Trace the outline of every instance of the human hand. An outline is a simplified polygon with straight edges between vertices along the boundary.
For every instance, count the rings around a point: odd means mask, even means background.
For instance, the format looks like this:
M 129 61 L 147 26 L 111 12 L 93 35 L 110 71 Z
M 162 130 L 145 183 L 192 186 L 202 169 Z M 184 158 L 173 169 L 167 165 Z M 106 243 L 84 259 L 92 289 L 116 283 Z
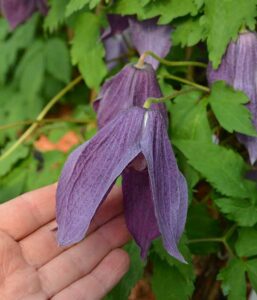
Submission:
M 119 248 L 129 240 L 130 236 L 126 227 L 122 210 L 122 196 L 120 188 L 114 187 L 107 199 L 99 209 L 91 224 L 87 237 L 79 243 L 70 247 L 58 247 L 56 239 L 55 200 L 56 185 L 51 185 L 23 195 L 0 206 L 0 300 L 44 300 L 48 299 L 59 300 L 88 300 L 102 299 L 128 270 L 129 260 L 127 253 Z

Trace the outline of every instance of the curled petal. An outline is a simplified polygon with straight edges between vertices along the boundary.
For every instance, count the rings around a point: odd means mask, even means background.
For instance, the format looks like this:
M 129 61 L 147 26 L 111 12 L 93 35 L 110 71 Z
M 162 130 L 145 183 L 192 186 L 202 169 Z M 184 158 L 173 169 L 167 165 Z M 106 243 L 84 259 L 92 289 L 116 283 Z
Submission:
M 181 261 L 185 262 L 177 247 L 178 241 L 184 228 L 186 219 L 188 202 L 187 197 L 187 188 L 185 180 L 183 176 L 179 171 L 175 157 L 167 134 L 165 123 L 158 111 L 149 111 L 141 143 L 141 149 L 147 161 L 153 199 L 155 209 L 155 213 L 159 227 L 161 233 L 164 241 L 164 245 L 169 254 Z
M 130 18 L 129 21 L 131 32 L 132 43 L 139 53 L 142 54 L 146 51 L 152 51 L 161 57 L 165 57 L 169 53 L 171 46 L 171 27 L 167 25 L 157 25 L 157 18 L 152 19 L 143 21 L 138 21 L 134 18 Z M 150 56 L 146 58 L 146 62 L 150 63 L 154 69 L 157 69 L 159 62 Z
M 140 152 L 140 139 L 144 114 L 144 109 L 134 108 L 121 114 L 101 130 L 89 141 L 77 149 L 70 157 L 64 168 L 58 185 L 57 194 L 57 209 L 58 239 L 60 245 L 69 245 L 80 241 L 85 235 L 89 225 L 98 207 L 105 198 L 116 179 L 120 175 L 124 169 Z
M 152 240 L 159 236 L 159 231 L 158 226 L 155 215 L 149 180 L 149 176 L 147 170 L 143 171 L 137 171 L 132 168 L 125 169 L 122 175 L 122 185 L 124 200 L 124 208 L 126 220 L 127 225 L 130 232 L 141 249 L 141 257 L 145 259 L 147 252 Z

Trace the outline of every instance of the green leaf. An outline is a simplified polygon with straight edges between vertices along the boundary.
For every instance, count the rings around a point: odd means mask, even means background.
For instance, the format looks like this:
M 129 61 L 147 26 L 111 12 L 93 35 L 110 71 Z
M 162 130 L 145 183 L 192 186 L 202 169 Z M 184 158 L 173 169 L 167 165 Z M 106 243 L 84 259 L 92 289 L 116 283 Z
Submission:
M 239 236 L 236 242 L 235 247 L 237 253 L 239 257 L 246 256 L 252 256 L 257 255 L 257 242 L 256 244 L 257 238 L 257 230 L 253 228 L 241 228 L 239 231 Z
M 69 52 L 66 43 L 62 40 L 57 38 L 53 38 L 48 41 L 45 45 L 45 59 L 46 69 L 52 76 L 61 81 L 67 84 L 70 80 L 71 74 L 71 69 Z
M 44 80 L 45 64 L 44 57 L 45 59 L 44 52 L 44 43 L 40 40 L 36 40 L 33 44 L 28 50 L 23 57 L 16 71 L 16 79 L 20 82 L 19 86 L 22 92 L 26 97 L 31 98 L 35 101 L 34 97 L 38 94 L 41 89 L 43 85 Z
M 222 289 L 225 296 L 228 296 L 228 300 L 246 300 L 246 290 L 245 265 L 243 261 L 236 259 L 234 259 L 229 262 L 228 266 L 221 270 L 221 271 L 218 276 L 218 280 L 222 280 Z
M 189 14 L 193 16 L 197 14 L 198 10 L 194 0 L 162 0 L 160 1 L 152 2 L 143 8 L 144 10 L 143 12 L 144 18 L 150 18 L 161 15 L 160 16 L 159 23 L 162 24 L 166 24 L 170 22 L 174 19 L 180 17 L 185 16 Z
M 217 206 L 218 206 L 222 213 L 224 213 L 228 219 L 235 221 L 241 226 L 253 226 L 257 221 L 257 207 L 253 204 L 251 204 L 248 200 L 244 199 L 233 199 L 222 198 L 218 199 L 215 199 L 215 202 Z
M 95 15 L 91 13 L 82 13 L 77 19 L 76 24 L 74 30 L 74 38 L 72 42 L 72 48 L 71 52 L 73 64 L 78 64 L 79 69 L 83 76 L 88 86 L 98 89 L 101 82 L 104 77 L 107 73 L 106 65 L 103 60 L 105 53 L 104 48 L 100 40 L 100 25 L 99 18 Z
M 58 29 L 58 27 L 64 23 L 65 19 L 65 15 L 66 5 L 68 4 L 69 0 L 51 0 L 50 3 L 50 9 L 45 19 L 44 25 L 44 29 L 49 31 L 52 32 Z
M 21 163 L 18 167 L 14 168 L 8 175 L 0 179 L 0 191 L 1 189 L 0 198 L 0 203 L 10 200 L 24 192 L 25 185 L 26 183 L 27 173 L 26 166 L 28 162 L 27 158 L 25 161 Z
M 15 64 L 19 51 L 27 47 L 32 43 L 34 36 L 38 19 L 38 15 L 33 15 L 33 17 L 27 22 L 18 27 L 11 35 L 7 34 L 3 35 L 3 40 L 0 40 L 0 84 L 4 83 L 9 69 Z M 7 32 L 9 34 L 9 28 Z
M 19 151 L 14 151 L 7 157 L 4 160 L 0 161 L 0 176 L 2 176 L 8 173 L 11 169 L 14 164 L 18 161 L 24 158 L 28 155 L 29 151 L 29 148 L 26 146 L 22 145 L 19 147 Z M 13 142 L 9 143 L 8 143 L 3 151 L 3 153 L 9 149 L 12 146 Z
M 200 140 L 208 142 L 211 142 L 212 136 L 207 116 L 207 102 L 203 100 L 200 101 L 202 93 L 195 91 L 197 92 L 191 92 L 184 95 L 181 95 L 175 98 L 174 103 L 170 107 L 171 117 L 172 138 L 177 139 L 181 139 Z
M 245 134 L 252 136 L 257 136 L 257 132 L 253 125 L 250 111 L 243 105 L 250 101 L 247 96 L 242 92 L 233 90 L 231 87 L 227 86 L 224 81 L 217 81 L 212 86 L 211 93 L 208 99 L 214 113 L 219 122 L 223 128 L 230 132 L 236 131 Z
M 124 15 L 130 15 L 137 14 L 142 14 L 142 8 L 143 4 L 139 3 L 141 2 L 137 0 L 118 0 L 114 2 L 112 9 L 112 13 Z
M 206 33 L 203 26 L 201 26 L 199 18 L 189 18 L 189 19 L 185 21 L 180 24 L 178 24 L 175 30 L 172 34 L 172 37 L 173 45 L 177 45 L 181 44 L 182 47 L 189 46 L 193 46 L 206 38 Z
M 241 197 L 243 198 L 251 196 L 248 187 L 248 182 L 243 177 L 246 170 L 246 166 L 240 155 L 229 149 L 213 144 L 200 141 L 176 140 L 172 141 L 187 158 L 190 164 L 204 176 L 208 182 L 209 182 L 220 192 L 225 195 L 235 197 Z
M 157 299 L 166 300 L 188 300 L 192 294 L 193 290 L 193 284 L 191 280 L 189 280 L 183 276 L 177 267 L 167 264 L 166 260 L 162 260 L 158 255 L 152 255 L 153 269 L 152 283 L 152 287 Z
M 134 241 L 132 241 L 127 246 L 126 244 L 125 249 L 128 253 L 130 257 L 130 268 L 128 272 L 123 278 L 120 282 L 111 292 L 105 299 L 106 300 L 128 299 L 128 297 L 132 289 L 140 278 L 141 278 L 143 274 L 144 264 L 141 258 L 140 259 L 140 254 L 138 246 L 136 245 Z
M 248 273 L 248 277 L 249 275 L 250 282 L 255 291 L 257 292 L 257 259 L 252 259 L 254 260 L 249 260 L 246 262 L 246 266 Z
M 256 0 L 237 0 L 236 3 L 232 0 L 205 0 L 205 14 L 202 18 L 202 23 L 206 28 L 208 32 L 207 44 L 209 52 L 209 57 L 213 64 L 214 68 L 217 68 L 229 42 L 236 37 L 239 30 L 242 25 L 247 25 L 252 31 L 255 27 L 256 5 Z
M 92 9 L 96 7 L 99 4 L 100 0 L 70 0 L 70 1 L 67 6 L 66 11 L 66 16 L 69 16 L 75 12 L 80 10 L 84 8 L 87 5 L 89 5 L 89 8 Z

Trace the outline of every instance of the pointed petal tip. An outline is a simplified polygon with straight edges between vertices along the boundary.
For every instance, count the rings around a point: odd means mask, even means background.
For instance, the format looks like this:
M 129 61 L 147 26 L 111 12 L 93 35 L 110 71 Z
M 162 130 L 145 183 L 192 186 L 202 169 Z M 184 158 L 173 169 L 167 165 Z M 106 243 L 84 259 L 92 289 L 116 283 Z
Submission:
M 81 236 L 82 235 L 77 236 L 73 236 L 71 237 L 66 234 L 68 233 L 60 232 L 58 229 L 57 234 L 57 240 L 58 246 L 62 247 L 66 247 L 71 246 L 78 243 L 82 240 L 83 240 L 85 235 Z
M 176 249 L 175 251 L 171 251 L 167 250 L 167 248 L 165 247 L 168 253 L 173 257 L 182 263 L 187 264 L 188 264 L 188 263 L 180 252 Z

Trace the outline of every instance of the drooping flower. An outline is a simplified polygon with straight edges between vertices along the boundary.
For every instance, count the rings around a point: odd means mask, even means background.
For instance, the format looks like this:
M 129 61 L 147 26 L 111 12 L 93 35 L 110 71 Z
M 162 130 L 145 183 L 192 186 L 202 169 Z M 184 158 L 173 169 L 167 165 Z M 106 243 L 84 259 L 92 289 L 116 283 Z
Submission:
M 125 216 L 128 228 L 140 247 L 142 257 L 146 256 L 151 241 L 161 233 L 165 247 L 169 254 L 184 262 L 184 260 L 177 247 L 178 242 L 184 229 L 187 211 L 187 186 L 184 178 L 178 168 L 167 133 L 165 121 L 159 111 L 147 110 L 137 107 L 133 107 L 119 114 L 105 126 L 90 140 L 75 150 L 70 156 L 62 172 L 57 191 L 57 206 L 58 240 L 60 245 L 68 245 L 78 242 L 84 238 L 90 223 L 97 209 L 104 200 L 119 175 L 123 173 L 123 188 Z
M 38 10 L 44 15 L 46 15 L 48 10 L 47 4 L 46 0 L 0 0 L 1 7 L 1 11 L 3 12 L 9 23 L 12 29 L 13 29 L 28 19 L 34 12 Z
M 137 21 L 136 18 L 130 17 L 123 17 L 116 15 L 108 15 L 109 27 L 103 32 L 102 39 L 105 46 L 106 54 L 106 59 L 110 68 L 115 66 L 117 62 L 111 61 L 115 58 L 118 58 L 128 54 L 129 50 L 134 48 L 140 55 L 147 51 L 154 51 L 158 56 L 165 57 L 171 49 L 171 27 L 168 25 L 157 25 L 158 18 L 155 18 L 143 21 Z M 149 56 L 145 61 L 149 63 L 156 69 L 160 62 Z
M 215 71 L 209 63 L 207 75 L 209 83 L 210 84 L 217 80 L 224 80 L 236 89 L 242 91 L 249 97 L 250 101 L 247 106 L 252 115 L 252 120 L 255 127 L 257 130 L 257 57 L 257 35 L 255 32 L 245 31 L 247 32 L 240 33 L 236 41 L 230 43 L 218 69 Z M 251 163 L 254 164 L 257 159 L 257 138 L 241 134 L 237 134 L 239 141 L 245 145 L 248 151 Z
M 101 128 L 116 116 L 121 111 L 133 106 L 137 106 L 142 107 L 147 98 L 151 97 L 158 98 L 162 96 L 158 82 L 153 67 L 149 64 L 145 64 L 140 68 L 132 64 L 128 64 L 118 73 L 113 77 L 107 81 L 106 81 L 101 90 L 99 97 L 94 104 L 98 117 L 98 126 Z M 166 120 L 167 116 L 165 105 L 161 103 L 162 104 L 152 104 L 151 108 L 160 110 Z

